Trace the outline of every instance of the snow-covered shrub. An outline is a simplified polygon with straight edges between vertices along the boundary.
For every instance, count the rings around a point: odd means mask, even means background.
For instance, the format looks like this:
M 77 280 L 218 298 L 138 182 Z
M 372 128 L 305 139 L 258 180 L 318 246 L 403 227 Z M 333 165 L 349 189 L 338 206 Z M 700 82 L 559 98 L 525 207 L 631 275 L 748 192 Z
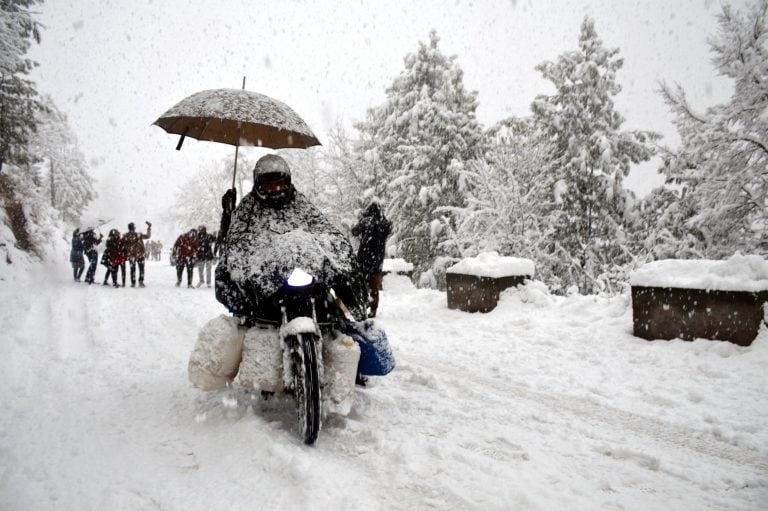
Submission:
M 447 257 L 443 256 L 435 258 L 435 259 L 431 268 L 421 276 L 429 274 L 429 285 L 423 285 L 421 278 L 419 282 L 419 287 L 428 287 L 445 291 L 447 287 L 446 276 L 446 270 L 461 260 L 461 259 L 454 257 Z

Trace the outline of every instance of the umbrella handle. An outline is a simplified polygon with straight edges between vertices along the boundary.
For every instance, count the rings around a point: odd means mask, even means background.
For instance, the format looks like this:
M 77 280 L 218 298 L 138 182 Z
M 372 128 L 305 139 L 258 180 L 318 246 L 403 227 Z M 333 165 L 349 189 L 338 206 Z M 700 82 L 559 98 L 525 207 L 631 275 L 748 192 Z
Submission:
M 178 143 L 176 147 L 177 151 L 181 149 L 182 146 L 187 134 L 189 130 L 188 126 L 181 135 Z
M 182 146 L 186 136 L 186 130 L 180 137 L 179 141 L 176 147 L 176 149 L 177 151 L 181 149 Z

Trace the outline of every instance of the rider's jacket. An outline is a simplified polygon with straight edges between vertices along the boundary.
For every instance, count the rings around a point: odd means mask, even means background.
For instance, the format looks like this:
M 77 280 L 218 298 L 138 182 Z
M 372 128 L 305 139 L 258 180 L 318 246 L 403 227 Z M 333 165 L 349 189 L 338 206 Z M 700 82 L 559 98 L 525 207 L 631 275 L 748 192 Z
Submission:
M 304 196 L 292 189 L 290 199 L 278 205 L 268 205 L 260 202 L 253 191 L 244 197 L 233 213 L 222 255 L 216 270 L 216 298 L 234 314 L 243 318 L 254 320 L 258 319 L 279 320 L 279 309 L 274 300 L 275 294 L 295 267 L 313 275 L 318 281 L 331 286 L 356 318 L 364 318 L 368 292 L 358 269 L 351 244 L 344 234 L 330 223 L 327 218 Z

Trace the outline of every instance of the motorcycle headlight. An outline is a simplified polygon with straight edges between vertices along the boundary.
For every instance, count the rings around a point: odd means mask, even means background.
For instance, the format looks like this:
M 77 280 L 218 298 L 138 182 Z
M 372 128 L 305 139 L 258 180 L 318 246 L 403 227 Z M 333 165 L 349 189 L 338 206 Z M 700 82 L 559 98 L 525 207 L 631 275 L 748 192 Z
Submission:
M 287 284 L 292 287 L 303 287 L 312 284 L 314 279 L 311 275 L 299 268 L 295 268 L 290 275 L 287 280 Z

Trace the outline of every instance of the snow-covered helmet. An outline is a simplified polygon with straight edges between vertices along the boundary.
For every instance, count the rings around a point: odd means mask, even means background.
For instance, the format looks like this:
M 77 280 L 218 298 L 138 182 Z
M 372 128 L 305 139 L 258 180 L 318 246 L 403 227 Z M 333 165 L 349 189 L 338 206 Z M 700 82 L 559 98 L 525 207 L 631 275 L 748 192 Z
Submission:
M 257 161 L 253 170 L 254 192 L 259 200 L 264 203 L 272 206 L 279 205 L 287 201 L 291 194 L 291 176 L 290 169 L 286 161 L 278 155 L 271 154 L 264 156 Z

